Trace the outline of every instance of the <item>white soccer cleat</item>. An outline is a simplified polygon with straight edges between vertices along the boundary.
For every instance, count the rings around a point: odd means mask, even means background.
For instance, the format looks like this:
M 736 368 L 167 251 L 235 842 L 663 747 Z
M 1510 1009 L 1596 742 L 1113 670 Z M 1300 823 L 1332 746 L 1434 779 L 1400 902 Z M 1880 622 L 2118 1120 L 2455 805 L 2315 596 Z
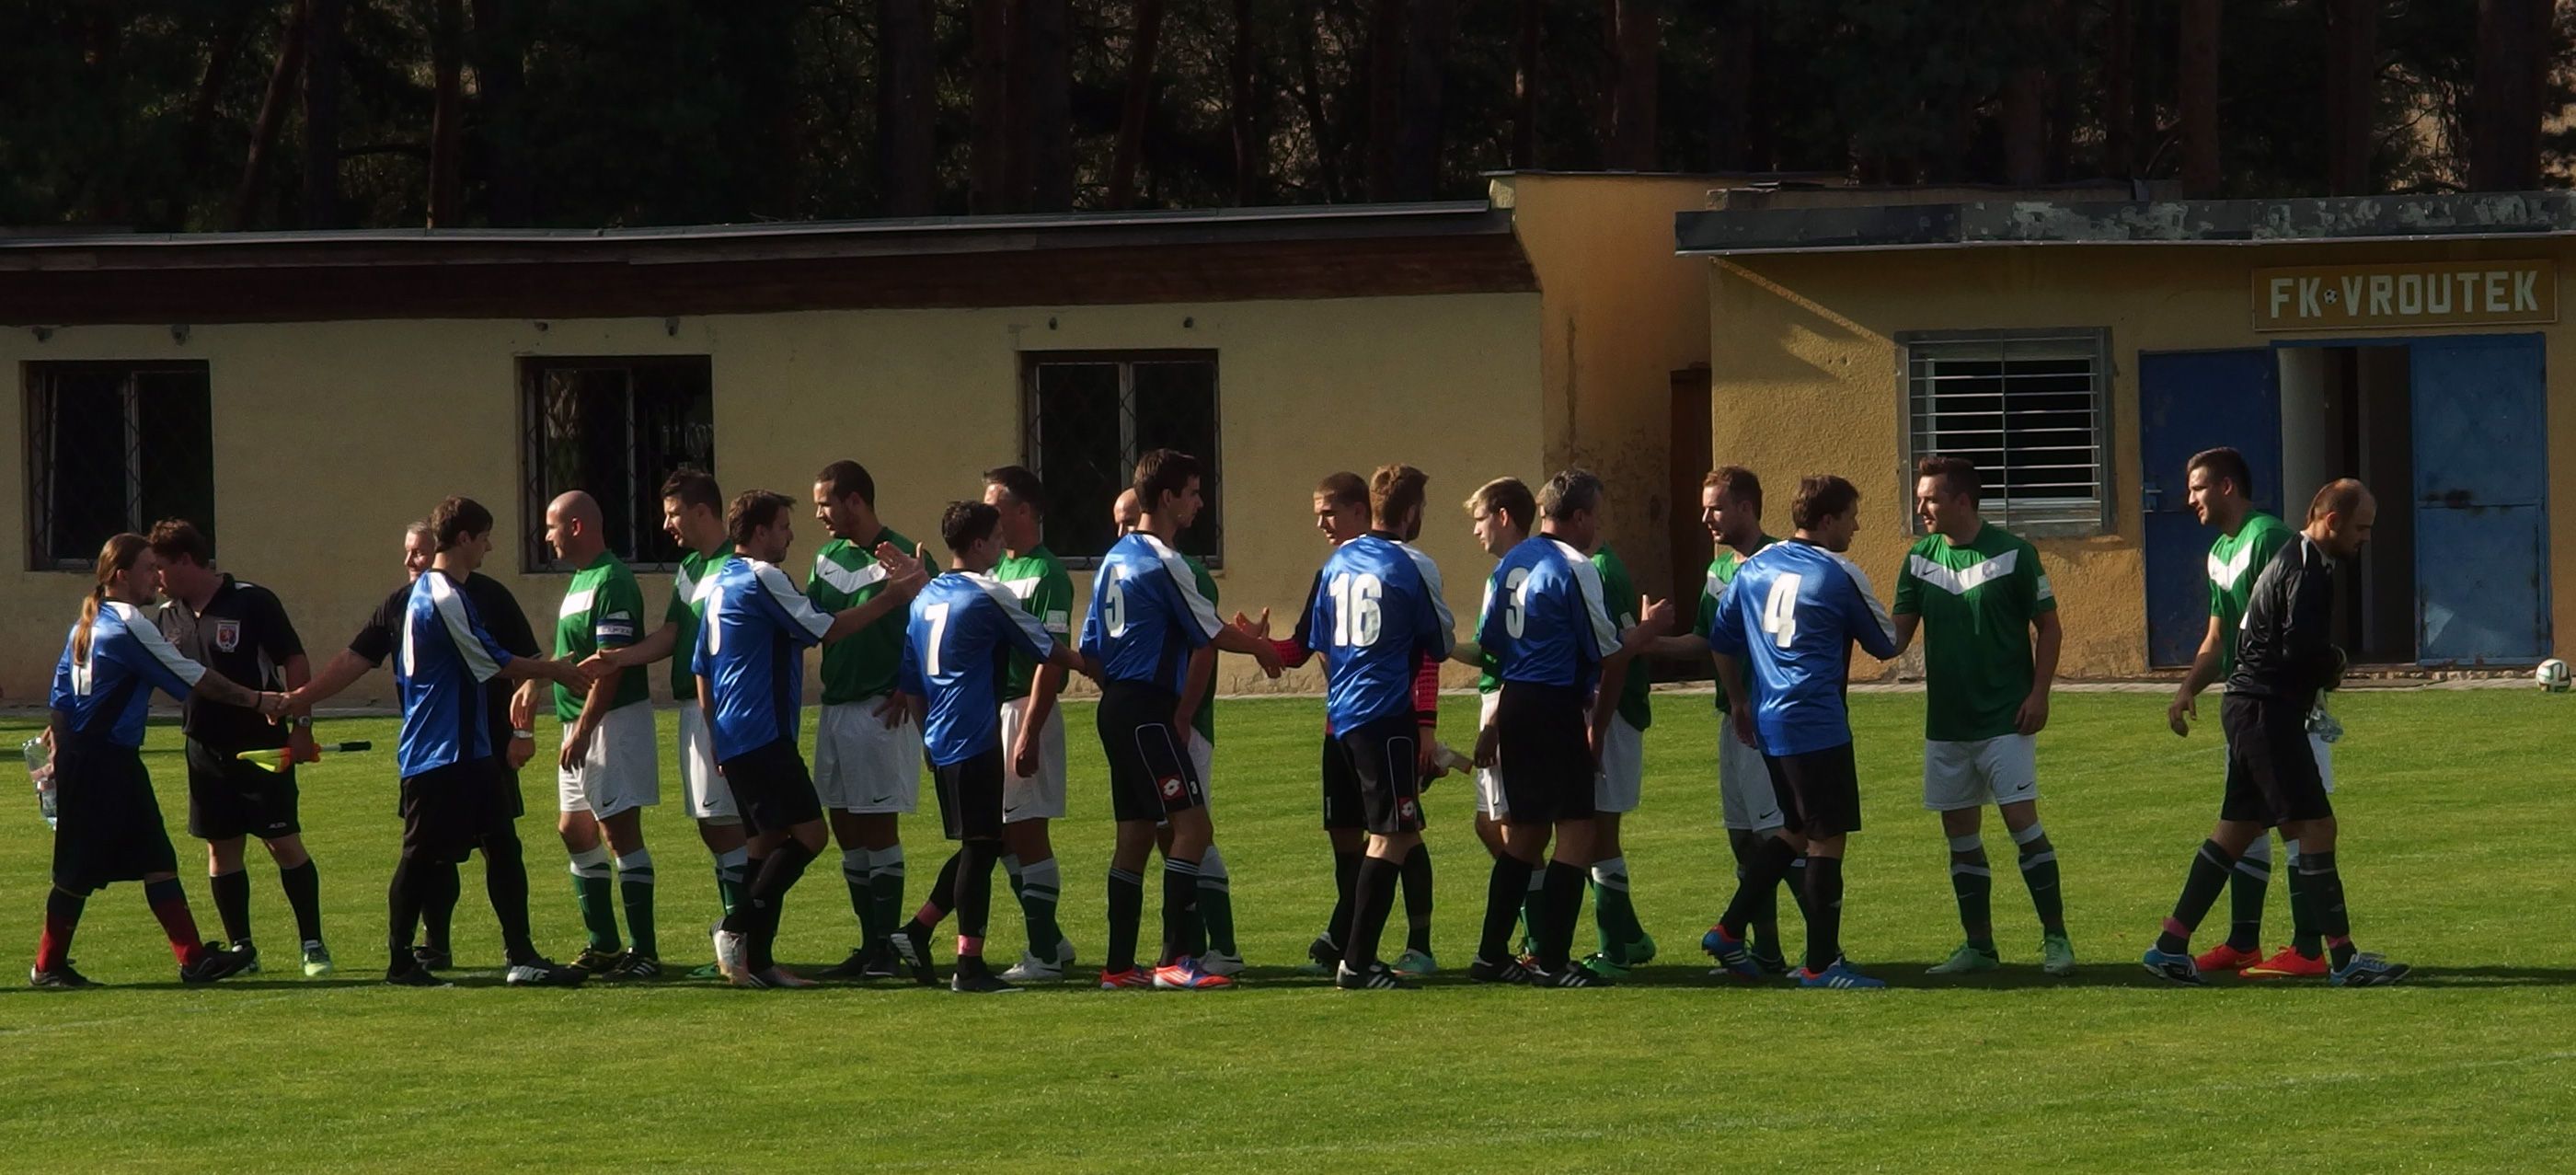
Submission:
M 1221 977 L 1232 977 L 1241 973 L 1245 968 L 1245 963 L 1241 956 L 1210 950 L 1198 957 L 1199 968 L 1205 973 Z
M 712 935 L 716 965 L 721 975 L 729 981 L 739 984 L 749 977 L 745 956 L 746 950 L 744 936 L 740 933 L 724 931 L 720 926 Z
M 1020 962 L 1002 972 L 1000 978 L 1006 982 L 1016 984 L 1059 981 L 1063 979 L 1065 972 L 1062 966 L 1025 953 Z

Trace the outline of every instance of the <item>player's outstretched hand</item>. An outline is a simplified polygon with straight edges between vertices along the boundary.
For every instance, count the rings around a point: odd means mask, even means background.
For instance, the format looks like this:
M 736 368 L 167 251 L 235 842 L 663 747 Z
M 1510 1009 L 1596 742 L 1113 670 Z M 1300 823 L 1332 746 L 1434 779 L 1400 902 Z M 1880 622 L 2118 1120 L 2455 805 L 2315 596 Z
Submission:
M 898 593 L 900 598 L 908 598 L 916 594 L 927 581 L 926 560 L 919 552 L 906 552 L 890 543 L 880 542 L 872 552 L 877 561 L 887 572 L 889 589 Z
M 596 658 L 579 662 L 548 660 L 541 663 L 547 668 L 544 675 L 574 691 L 586 691 L 605 673 L 604 667 L 595 664 Z
M 1257 621 L 1250 619 L 1239 610 L 1232 619 L 1232 626 L 1248 635 L 1267 640 L 1270 635 L 1271 626 L 1270 609 L 1264 606 Z
M 1669 598 L 1659 601 L 1650 599 L 1641 593 L 1639 604 L 1640 626 L 1648 631 L 1649 635 L 1659 637 L 1670 632 L 1676 617 L 1674 605 Z
M 1266 638 L 1255 643 L 1251 654 L 1268 678 L 1275 679 L 1281 676 L 1284 667 L 1279 652 Z
M 2191 720 L 2196 718 L 2196 701 L 2191 697 L 2179 692 L 2168 706 L 2168 725 L 2177 736 L 2188 737 Z
M 594 653 L 582 662 L 583 666 L 592 670 L 596 675 L 603 676 L 611 672 L 622 670 L 629 667 L 620 655 L 626 651 L 626 645 L 614 648 L 602 649 Z

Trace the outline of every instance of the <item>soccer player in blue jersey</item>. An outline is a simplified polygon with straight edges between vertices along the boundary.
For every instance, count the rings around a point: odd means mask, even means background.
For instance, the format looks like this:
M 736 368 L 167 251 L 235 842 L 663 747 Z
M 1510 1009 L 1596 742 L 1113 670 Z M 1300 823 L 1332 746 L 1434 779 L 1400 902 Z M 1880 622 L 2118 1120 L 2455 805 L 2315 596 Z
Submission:
M 414 580 L 405 604 L 397 657 L 397 688 L 404 715 L 396 748 L 405 836 L 389 890 L 387 983 L 405 986 L 443 986 L 418 962 L 412 947 L 413 932 L 435 886 L 485 838 L 507 827 L 517 814 L 496 755 L 484 685 L 496 678 L 517 682 L 548 680 L 577 691 L 589 688 L 596 671 L 570 662 L 515 656 L 489 633 L 462 586 L 491 550 L 492 515 L 471 498 L 451 497 L 438 504 L 428 520 L 438 549 L 430 568 Z M 504 982 L 519 986 L 579 985 L 582 972 L 558 966 L 521 943 L 512 945 Z M 296 694 L 298 709 L 308 709 L 318 698 L 311 684 Z
M 736 497 L 727 514 L 735 554 L 716 571 L 706 596 L 693 668 L 715 755 L 745 825 L 749 857 L 746 893 L 713 936 L 718 968 L 736 985 L 754 988 L 811 986 L 812 982 L 778 967 L 772 955 L 783 898 L 824 845 L 823 809 L 797 741 L 804 672 L 803 649 L 847 638 L 908 602 L 925 578 L 918 560 L 891 544 L 879 544 L 873 553 L 886 586 L 866 601 L 833 613 L 820 612 L 778 566 L 792 544 L 793 501 L 782 495 L 754 489 Z
M 1404 865 L 1421 841 L 1420 779 L 1431 772 L 1432 741 L 1422 735 L 1414 690 L 1421 666 L 1447 657 L 1453 628 L 1434 561 L 1397 536 L 1419 533 L 1427 476 L 1411 466 L 1388 465 L 1373 473 L 1369 491 L 1373 530 L 1339 545 L 1324 565 L 1300 638 L 1325 661 L 1327 719 L 1356 779 L 1368 844 L 1353 886 L 1353 920 L 1346 929 L 1334 984 L 1345 990 L 1410 988 L 1376 955 Z
M 960 845 L 944 865 L 928 901 L 905 930 L 915 958 L 928 958 L 931 931 L 950 908 L 958 914 L 958 951 L 950 988 L 960 993 L 1002 993 L 1020 990 L 989 971 L 982 955 L 992 891 L 992 869 L 1001 855 L 1003 834 L 1004 750 L 1000 735 L 999 679 L 1009 670 L 1014 653 L 1066 672 L 1080 668 L 1080 655 L 1052 635 L 1040 617 L 1025 610 L 1014 592 L 989 574 L 1003 556 L 999 510 L 981 502 L 953 502 L 942 517 L 942 538 L 951 551 L 950 571 L 928 582 L 911 604 L 897 680 L 915 712 L 923 714 L 925 744 L 946 836 Z
M 1539 493 L 1540 532 L 1510 549 L 1489 582 L 1491 604 L 1479 622 L 1478 647 L 1492 658 L 1501 684 L 1495 710 L 1480 732 L 1475 762 L 1496 769 L 1502 785 L 1505 852 L 1494 863 L 1480 948 L 1469 975 L 1478 982 L 1526 981 L 1541 987 L 1606 987 L 1610 981 L 1569 961 L 1574 923 L 1593 858 L 1593 814 L 1599 750 L 1590 717 L 1603 663 L 1623 662 L 1654 642 L 1672 623 L 1670 601 L 1640 603 L 1639 625 L 1624 634 L 1613 624 L 1598 572 L 1586 553 L 1597 541 L 1603 486 L 1595 474 L 1572 468 L 1553 477 Z M 1522 909 L 1529 883 L 1552 839 L 1555 849 L 1540 886 L 1540 924 L 1534 927 L 1535 969 L 1524 969 L 1508 954 L 1508 936 Z
M 214 949 L 202 942 L 176 872 L 177 862 L 140 751 L 152 691 L 250 709 L 273 719 L 287 711 L 286 695 L 249 690 L 181 655 L 141 609 L 152 601 L 158 561 L 144 536 L 120 533 L 104 543 L 96 563 L 96 579 L 71 630 L 50 687 L 48 732 L 58 805 L 52 877 L 31 985 L 40 989 L 75 989 L 97 986 L 72 968 L 68 952 L 88 895 L 115 881 L 142 881 L 147 901 L 168 937 L 183 983 L 209 983 L 240 972 L 256 958 L 248 948 Z
M 1842 555 L 1858 527 L 1858 490 L 1838 475 L 1804 477 L 1792 505 L 1793 538 L 1763 548 L 1742 564 L 1707 631 L 1736 737 L 1762 750 L 1785 824 L 1743 871 L 1735 897 L 1702 944 L 1725 969 L 1746 980 L 1764 974 L 1743 941 L 1758 908 L 1804 852 L 1806 961 L 1797 978 L 1804 987 L 1877 989 L 1885 984 L 1861 973 L 1840 957 L 1842 865 L 1847 836 L 1861 827 L 1858 783 L 1844 695 L 1852 643 L 1883 661 L 1897 656 L 1894 622 L 1859 568 Z M 1756 687 L 1746 691 L 1747 664 Z
M 1109 762 L 1117 834 L 1109 883 L 1109 943 L 1101 982 L 1104 989 L 1155 987 L 1172 991 L 1230 987 L 1231 980 L 1205 972 L 1186 951 L 1193 936 L 1200 859 L 1213 838 L 1203 784 L 1186 748 L 1188 722 L 1183 700 L 1191 655 L 1203 645 L 1251 656 L 1274 678 L 1281 668 L 1271 642 L 1221 622 L 1173 543 L 1202 507 L 1200 465 L 1188 454 L 1161 448 L 1140 456 L 1132 477 L 1141 512 L 1138 527 L 1119 539 L 1099 563 L 1079 646 L 1104 686 L 1095 721 Z M 1142 912 L 1142 871 L 1155 846 L 1157 824 L 1169 822 L 1172 840 L 1165 852 L 1163 948 L 1151 977 L 1136 967 L 1136 944 Z

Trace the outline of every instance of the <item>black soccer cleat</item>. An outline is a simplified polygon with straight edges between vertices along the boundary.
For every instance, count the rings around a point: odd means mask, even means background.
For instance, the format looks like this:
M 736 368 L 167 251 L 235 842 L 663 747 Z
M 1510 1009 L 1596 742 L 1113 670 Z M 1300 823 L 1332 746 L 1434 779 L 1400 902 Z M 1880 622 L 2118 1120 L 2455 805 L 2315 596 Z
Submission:
M 210 984 L 241 973 L 255 962 L 255 954 L 245 949 L 209 949 L 203 951 L 194 963 L 179 967 L 179 976 L 183 983 L 194 985 Z
M 853 948 L 841 963 L 814 973 L 817 979 L 856 981 L 874 978 L 869 973 L 869 966 L 874 960 L 877 952 L 863 946 Z
M 1353 970 L 1347 962 L 1340 965 L 1335 974 L 1334 987 L 1343 990 L 1413 990 L 1417 985 L 1400 977 L 1383 962 L 1373 961 L 1363 970 Z
M 416 965 L 402 970 L 388 970 L 384 982 L 390 986 L 421 988 L 446 988 L 453 985 L 440 979 L 434 973 Z
M 888 936 L 888 945 L 902 963 L 912 971 L 915 982 L 920 985 L 929 986 L 937 983 L 931 959 L 931 931 L 914 923 Z
M 67 959 L 61 966 L 51 970 L 41 970 L 31 967 L 29 975 L 30 987 L 43 990 L 77 990 L 104 986 L 80 974 Z
M 455 965 L 452 952 L 435 948 L 425 945 L 414 945 L 411 950 L 416 966 L 432 971 L 453 969 Z
M 1309 965 L 1314 974 L 1335 975 L 1343 961 L 1343 950 L 1327 936 L 1319 935 L 1310 942 L 1308 950 Z
M 1530 981 L 1530 972 L 1515 959 L 1494 964 L 1479 956 L 1470 963 L 1467 975 L 1471 982 L 1486 984 L 1524 984 Z
M 516 987 L 581 987 L 588 975 L 583 971 L 556 963 L 540 956 L 530 956 L 522 960 L 511 963 L 505 970 L 504 979 L 506 985 Z
M 1607 988 L 1615 985 L 1612 980 L 1582 966 L 1570 963 L 1558 969 L 1533 968 L 1527 971 L 1529 984 L 1534 987 L 1554 989 L 1589 988 Z
M 1003 980 L 988 970 L 978 969 L 971 974 L 962 968 L 951 977 L 950 988 L 953 992 L 964 994 L 1003 994 L 1021 992 L 1022 988 Z

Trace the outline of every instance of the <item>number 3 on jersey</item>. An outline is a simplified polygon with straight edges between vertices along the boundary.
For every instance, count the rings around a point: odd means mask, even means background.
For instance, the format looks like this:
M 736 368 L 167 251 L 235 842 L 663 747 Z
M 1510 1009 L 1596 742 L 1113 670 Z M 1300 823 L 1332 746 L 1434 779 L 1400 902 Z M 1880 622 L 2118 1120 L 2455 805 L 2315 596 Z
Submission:
M 1514 568 L 1505 579 L 1504 589 L 1506 594 L 1504 623 L 1507 634 L 1516 639 L 1524 636 L 1526 621 L 1527 585 L 1529 574 L 1528 568 Z
M 1766 598 L 1761 615 L 1762 630 L 1773 638 L 1776 647 L 1787 648 L 1795 641 L 1797 631 L 1796 612 L 1797 599 L 1803 576 L 1796 574 L 1784 574 L 1774 581 Z

